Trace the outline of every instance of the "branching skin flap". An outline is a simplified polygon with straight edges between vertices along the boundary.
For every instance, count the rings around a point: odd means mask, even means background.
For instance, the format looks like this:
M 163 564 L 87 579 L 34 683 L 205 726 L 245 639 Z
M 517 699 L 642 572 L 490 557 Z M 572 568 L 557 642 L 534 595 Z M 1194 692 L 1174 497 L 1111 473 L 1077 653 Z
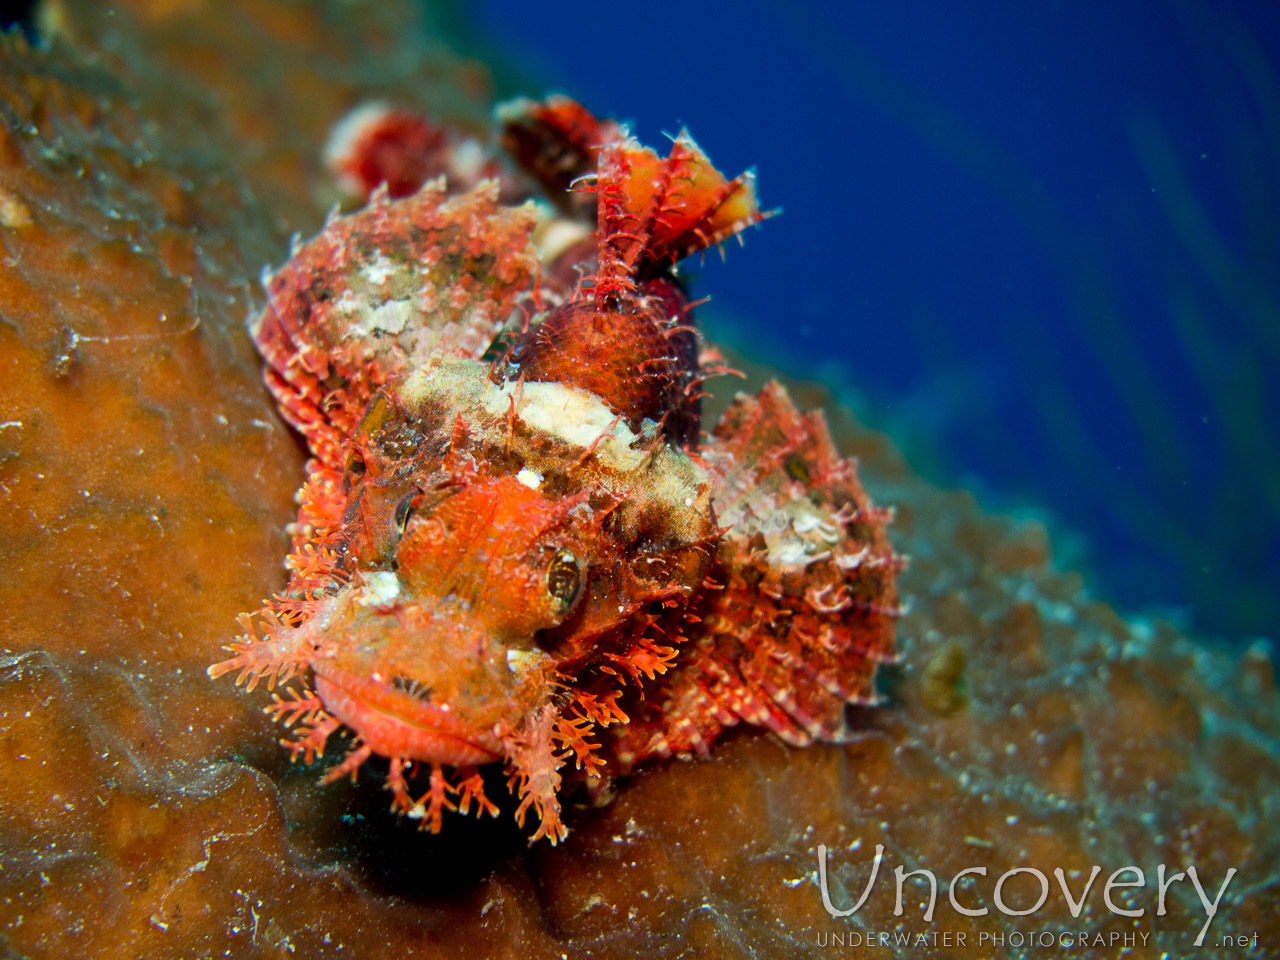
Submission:
M 893 656 L 898 558 L 884 534 L 890 512 L 870 504 L 851 462 L 837 455 L 820 413 L 800 414 L 778 384 L 738 398 L 709 436 L 701 432 L 701 384 L 724 369 L 701 344 L 676 263 L 763 220 L 750 174 L 726 179 L 685 132 L 663 157 L 563 97 L 511 104 L 498 112 L 510 160 L 405 118 L 330 146 L 335 172 L 358 170 L 365 183 L 394 170 L 396 200 L 379 188 L 356 213 L 335 217 L 265 282 L 268 305 L 250 326 L 283 418 L 304 436 L 311 453 L 288 558 L 289 587 L 242 620 L 242 632 L 208 673 L 272 691 L 267 711 L 291 731 L 285 747 L 310 762 L 341 738 L 348 748 L 324 780 L 353 776 L 375 754 L 388 760 L 392 808 L 439 832 L 447 811 L 497 814 L 479 768 L 502 763 L 520 823 L 536 822 L 531 839 L 563 839 L 562 796 L 584 784 L 593 795 L 652 756 L 706 754 L 721 731 L 740 722 L 758 725 L 796 746 L 845 736 L 845 704 L 872 700 L 875 665 Z M 463 169 L 502 170 L 502 182 L 449 176 Z M 412 151 L 461 149 L 467 157 L 413 156 Z M 407 171 L 447 171 L 423 184 Z

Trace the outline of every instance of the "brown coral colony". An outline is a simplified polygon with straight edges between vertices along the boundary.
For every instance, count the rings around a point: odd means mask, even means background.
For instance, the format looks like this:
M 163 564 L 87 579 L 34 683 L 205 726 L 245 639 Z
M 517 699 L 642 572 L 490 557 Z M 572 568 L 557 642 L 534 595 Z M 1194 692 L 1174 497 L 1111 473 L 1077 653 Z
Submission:
M 331 144 L 329 160 L 365 206 L 331 222 L 265 282 L 269 301 L 251 327 L 282 414 L 306 439 L 311 455 L 293 535 L 289 588 L 243 620 L 243 632 L 209 673 L 277 689 L 268 711 L 294 730 L 286 746 L 311 761 L 342 730 L 351 748 L 325 779 L 352 774 L 373 755 L 387 758 L 393 808 L 439 831 L 445 810 L 496 812 L 478 768 L 500 762 L 519 801 L 515 818 L 537 813 L 535 838 L 562 839 L 561 795 L 577 784 L 595 793 L 651 756 L 705 754 L 720 732 L 740 722 L 763 726 L 795 746 L 842 737 L 847 703 L 872 699 L 874 666 L 892 655 L 899 559 L 884 534 L 889 513 L 870 504 L 851 463 L 835 452 L 821 414 L 801 415 L 776 383 L 757 396 L 740 396 L 707 439 L 701 432 L 700 384 L 724 368 L 701 343 L 676 263 L 761 221 L 751 175 L 725 179 L 685 133 L 663 158 L 565 97 L 500 110 L 509 168 L 492 149 L 385 108 L 363 110 Z M 396 201 L 371 184 L 394 179 Z M 445 174 L 414 189 L 418 175 Z

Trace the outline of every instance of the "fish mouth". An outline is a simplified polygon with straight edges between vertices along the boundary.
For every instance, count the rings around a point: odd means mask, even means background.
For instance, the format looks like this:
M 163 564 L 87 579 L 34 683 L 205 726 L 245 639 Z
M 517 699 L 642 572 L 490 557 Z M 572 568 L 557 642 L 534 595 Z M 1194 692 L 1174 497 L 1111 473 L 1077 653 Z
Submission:
M 330 713 L 356 733 L 372 751 L 383 756 L 456 766 L 476 766 L 497 761 L 503 757 L 499 737 L 458 719 L 446 706 L 424 702 L 386 682 L 344 670 L 329 662 L 313 663 L 316 691 Z

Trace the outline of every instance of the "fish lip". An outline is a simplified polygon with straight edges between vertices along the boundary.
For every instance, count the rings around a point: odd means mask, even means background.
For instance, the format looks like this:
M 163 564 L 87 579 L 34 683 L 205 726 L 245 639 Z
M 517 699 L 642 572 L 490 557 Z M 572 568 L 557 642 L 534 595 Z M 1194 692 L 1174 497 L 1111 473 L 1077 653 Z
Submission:
M 414 700 L 382 681 L 343 669 L 330 662 L 313 663 L 317 692 L 328 711 L 357 734 L 365 744 L 381 755 L 456 766 L 481 765 L 502 759 L 501 741 L 498 737 L 460 720 L 445 708 Z

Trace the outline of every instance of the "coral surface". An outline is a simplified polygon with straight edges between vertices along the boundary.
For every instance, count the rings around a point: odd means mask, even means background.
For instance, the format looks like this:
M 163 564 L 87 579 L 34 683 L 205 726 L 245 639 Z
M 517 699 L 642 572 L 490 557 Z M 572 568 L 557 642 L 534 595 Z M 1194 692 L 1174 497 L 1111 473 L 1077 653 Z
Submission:
M 1169 889 L 1166 914 L 1156 917 L 1155 868 L 1197 868 L 1212 899 L 1229 868 L 1239 869 L 1205 938 L 1204 955 L 1274 956 L 1280 949 L 1280 712 L 1272 662 L 1262 645 L 1233 656 L 1092 602 L 1078 576 L 1056 570 L 1041 526 L 983 514 L 965 493 L 939 491 L 913 476 L 888 443 L 832 411 L 835 436 L 878 502 L 896 504 L 895 547 L 913 558 L 899 585 L 912 610 L 900 623 L 901 664 L 881 677 L 892 703 L 854 716 L 860 732 L 850 744 L 793 749 L 764 734 L 735 733 L 707 761 L 656 763 L 622 781 L 612 805 L 567 812 L 573 831 L 562 845 L 532 847 L 506 820 L 461 821 L 438 838 L 403 827 L 376 782 L 315 787 L 315 770 L 289 765 L 270 720 L 204 671 L 237 615 L 280 587 L 305 452 L 277 417 L 243 320 L 262 305 L 260 267 L 285 260 L 289 232 L 315 233 L 332 198 L 320 155 L 330 124 L 360 100 L 393 94 L 466 119 L 487 112 L 480 71 L 416 40 L 409 3 L 133 1 L 112 6 L 64 1 L 45 8 L 46 51 L 9 37 L 0 46 L 0 492 L 6 501 L 0 577 L 0 772 L 0 921 L 6 955 L 35 957 L 368 956 L 821 956 L 833 934 L 966 931 L 965 946 L 862 947 L 862 956 L 1019 956 L 1032 949 L 977 937 L 1066 930 L 1105 938 L 1052 949 L 1057 957 L 1117 955 L 1123 934 L 1149 933 L 1128 956 L 1191 956 L 1206 910 L 1186 880 Z M 1095 863 L 1104 871 L 1078 918 L 1055 891 L 1036 914 L 1012 918 L 994 909 L 994 879 L 1011 866 L 1062 867 L 1077 892 Z M 886 849 L 881 879 L 860 911 L 844 921 L 827 916 L 816 879 L 818 844 L 830 848 L 830 898 L 847 908 L 865 881 L 876 844 Z M 913 879 L 900 917 L 887 871 L 931 868 L 944 886 L 933 923 L 921 920 L 924 887 Z M 1107 908 L 1100 887 L 1112 872 L 1132 863 L 1144 870 L 1147 886 L 1111 892 L 1116 905 L 1146 911 L 1135 919 Z M 944 884 L 973 865 L 990 869 L 958 889 L 961 904 L 993 908 L 972 920 L 951 910 Z M 795 384 L 792 395 L 815 406 L 822 392 Z M 1226 951 L 1221 938 L 1257 934 L 1256 942 Z M 1027 904 L 1037 890 L 1017 885 L 1006 898 Z

